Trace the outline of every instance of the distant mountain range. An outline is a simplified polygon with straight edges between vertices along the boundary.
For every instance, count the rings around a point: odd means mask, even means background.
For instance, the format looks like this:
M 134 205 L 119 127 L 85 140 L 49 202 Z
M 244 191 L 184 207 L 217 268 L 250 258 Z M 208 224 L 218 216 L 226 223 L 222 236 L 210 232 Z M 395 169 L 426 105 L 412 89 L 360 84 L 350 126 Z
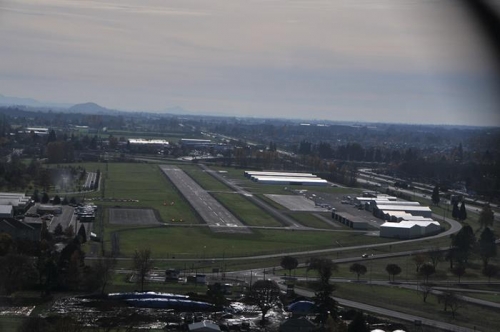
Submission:
M 104 114 L 111 115 L 115 114 L 120 113 L 120 111 L 109 109 L 101 106 L 95 103 L 91 102 L 76 104 L 75 105 L 62 103 L 43 102 L 30 98 L 25 98 L 13 97 L 5 96 L 0 94 L 0 106 L 14 106 L 22 108 L 29 109 L 35 108 L 41 110 L 52 110 L 65 111 L 73 113 L 90 114 Z
M 71 104 L 59 103 L 45 102 L 41 102 L 37 100 L 30 98 L 24 98 L 5 96 L 0 94 L 0 106 L 25 106 L 30 107 L 53 108 L 67 108 L 71 106 Z

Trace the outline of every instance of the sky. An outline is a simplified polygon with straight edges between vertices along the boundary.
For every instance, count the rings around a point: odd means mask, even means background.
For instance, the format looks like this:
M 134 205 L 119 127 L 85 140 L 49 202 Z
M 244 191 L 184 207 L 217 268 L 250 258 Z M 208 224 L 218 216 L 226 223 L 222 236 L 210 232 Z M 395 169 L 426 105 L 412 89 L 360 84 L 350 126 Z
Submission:
M 111 109 L 161 112 L 177 106 L 201 114 L 349 121 L 500 126 L 498 91 L 492 82 L 498 76 L 482 36 L 463 7 L 453 0 L 137 0 L 0 0 L 0 95 L 31 98 L 46 102 L 76 103 L 93 102 Z

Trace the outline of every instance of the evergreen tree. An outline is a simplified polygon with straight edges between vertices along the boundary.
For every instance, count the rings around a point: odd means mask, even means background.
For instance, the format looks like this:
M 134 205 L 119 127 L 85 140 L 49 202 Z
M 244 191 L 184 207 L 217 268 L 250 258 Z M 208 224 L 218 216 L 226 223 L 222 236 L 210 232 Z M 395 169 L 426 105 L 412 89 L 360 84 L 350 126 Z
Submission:
M 41 201 L 42 204 L 46 204 L 48 203 L 50 199 L 47 193 L 45 191 L 42 196 Z
M 479 220 L 478 220 L 482 228 L 490 226 L 493 226 L 494 218 L 494 214 L 489 204 L 488 203 L 483 206 L 483 207 L 481 212 L 479 216 Z
M 487 226 L 482 232 L 480 236 L 479 243 L 479 253 L 483 261 L 483 268 L 486 268 L 489 262 L 489 259 L 495 257 L 497 253 L 496 239 L 494 233 Z
M 454 253 L 454 257 L 456 261 L 463 265 L 463 264 L 467 263 L 470 254 L 475 243 L 475 238 L 474 233 L 470 225 L 465 225 L 461 230 L 452 237 L 452 244 L 455 248 Z
M 57 195 L 56 195 L 53 200 L 53 204 L 56 205 L 57 205 L 61 204 L 61 200 L 59 196 Z
M 80 237 L 80 241 L 81 243 L 85 243 L 87 241 L 87 237 L 85 228 L 83 224 L 81 224 L 79 229 L 78 232 L 78 236 Z
M 371 331 L 364 317 L 363 313 L 358 311 L 355 316 L 354 318 L 348 326 L 347 332 L 367 332 Z
M 458 218 L 459 220 L 460 212 L 458 205 L 458 202 L 455 201 L 453 204 L 452 213 L 452 217 L 457 220 Z
M 467 212 L 465 207 L 465 203 L 463 201 L 460 208 L 459 216 L 459 220 L 461 221 L 465 221 L 467 218 Z
M 439 191 L 439 187 L 436 185 L 433 190 L 431 197 L 431 199 L 434 205 L 439 205 L 440 199 Z

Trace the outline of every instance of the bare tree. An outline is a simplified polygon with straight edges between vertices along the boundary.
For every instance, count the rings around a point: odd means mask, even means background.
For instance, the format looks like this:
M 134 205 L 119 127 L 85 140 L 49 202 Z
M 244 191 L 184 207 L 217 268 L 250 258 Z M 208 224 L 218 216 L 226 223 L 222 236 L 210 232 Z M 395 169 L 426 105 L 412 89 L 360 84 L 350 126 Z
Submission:
M 458 277 L 458 281 L 460 284 L 461 280 L 461 277 L 466 274 L 466 270 L 465 266 L 461 265 L 457 265 L 452 269 L 452 273 L 456 276 Z
M 133 267 L 137 274 L 137 281 L 140 285 L 141 292 L 144 291 L 144 285 L 147 276 L 151 269 L 153 264 L 151 258 L 151 249 L 142 249 L 140 250 L 136 250 L 134 254 L 133 263 Z
M 434 248 L 429 249 L 427 253 L 427 256 L 434 267 L 436 269 L 437 269 L 438 263 L 443 260 L 443 251 L 436 247 L 432 247 Z
M 456 312 L 461 308 L 465 306 L 465 302 L 460 299 L 455 293 L 451 291 L 446 291 L 448 292 L 445 292 L 439 296 L 439 302 L 444 304 L 444 311 L 447 311 L 447 309 L 450 309 L 453 318 L 455 318 Z
M 280 301 L 279 297 L 280 293 L 280 289 L 278 285 L 275 281 L 269 280 L 257 280 L 251 287 L 247 295 L 247 299 L 252 303 L 259 307 L 261 311 L 261 322 L 263 323 L 265 320 L 265 316 L 269 310 L 276 306 Z
M 432 284 L 426 283 L 421 283 L 420 285 L 419 283 L 419 288 L 421 291 L 422 296 L 423 298 L 423 302 L 425 303 L 427 299 L 429 294 L 432 292 L 433 288 Z
M 420 269 L 421 265 L 425 263 L 426 259 L 425 255 L 421 254 L 416 254 L 412 259 L 415 264 L 416 268 L 416 272 L 418 273 Z
M 116 258 L 110 255 L 106 255 L 98 258 L 94 263 L 93 268 L 97 276 L 99 287 L 100 285 L 100 291 L 101 295 L 104 294 L 104 291 L 107 285 L 109 285 L 112 279 L 114 269 L 116 265 Z

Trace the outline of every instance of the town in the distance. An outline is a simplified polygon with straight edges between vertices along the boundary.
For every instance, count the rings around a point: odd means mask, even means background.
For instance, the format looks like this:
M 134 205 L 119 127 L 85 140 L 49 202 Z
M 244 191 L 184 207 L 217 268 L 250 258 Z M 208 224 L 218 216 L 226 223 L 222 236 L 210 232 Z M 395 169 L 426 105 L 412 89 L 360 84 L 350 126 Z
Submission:
M 500 260 L 498 253 L 500 226 L 500 127 L 485 127 L 320 121 L 112 111 L 90 103 L 67 108 L 0 105 L 0 331 L 8 331 L 199 331 L 301 331 L 380 332 L 497 331 L 500 323 Z

